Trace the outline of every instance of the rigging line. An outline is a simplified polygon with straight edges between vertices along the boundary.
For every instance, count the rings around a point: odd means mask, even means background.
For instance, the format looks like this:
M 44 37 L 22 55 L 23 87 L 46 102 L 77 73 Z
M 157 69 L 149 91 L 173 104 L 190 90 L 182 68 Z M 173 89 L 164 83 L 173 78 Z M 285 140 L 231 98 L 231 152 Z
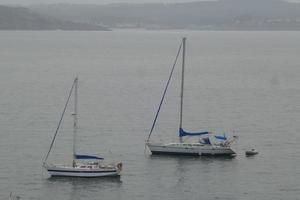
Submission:
M 54 143 L 56 137 L 58 133 L 58 131 L 62 122 L 63 118 L 64 115 L 69 101 L 72 94 L 72 92 L 76 82 L 76 78 L 73 83 L 68 96 L 67 101 L 64 107 L 61 117 L 56 130 L 54 136 L 50 145 L 50 147 L 46 155 L 43 163 L 45 164 L 47 159 L 48 159 L 49 155 Z
M 170 75 L 163 93 L 162 99 L 161 99 L 158 110 L 155 117 L 154 121 L 152 125 L 151 130 L 146 141 L 148 142 L 150 138 L 152 133 L 157 120 L 158 116 L 159 113 L 163 102 L 169 85 L 170 81 L 174 71 L 174 69 L 176 65 L 182 46 L 182 43 L 181 43 L 179 48 L 173 65 L 172 68 Z

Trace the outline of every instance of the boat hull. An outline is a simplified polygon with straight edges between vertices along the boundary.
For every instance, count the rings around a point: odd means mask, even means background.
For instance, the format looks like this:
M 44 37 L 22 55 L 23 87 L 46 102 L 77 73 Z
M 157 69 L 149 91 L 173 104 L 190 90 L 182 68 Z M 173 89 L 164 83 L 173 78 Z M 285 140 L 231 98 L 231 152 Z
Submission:
M 85 178 L 94 177 L 99 177 L 116 176 L 120 176 L 120 171 L 117 169 L 111 168 L 113 169 L 84 169 L 68 167 L 46 167 L 46 169 L 51 176 L 56 177 L 87 177 Z
M 189 145 L 191 146 L 180 144 L 173 145 L 167 144 L 155 144 L 147 143 L 147 145 L 152 154 L 159 154 L 178 155 L 199 156 L 220 156 L 233 155 L 236 153 L 229 147 L 225 147 L 214 145 Z
M 246 151 L 245 154 L 247 156 L 253 156 L 258 154 L 258 152 L 254 151 Z

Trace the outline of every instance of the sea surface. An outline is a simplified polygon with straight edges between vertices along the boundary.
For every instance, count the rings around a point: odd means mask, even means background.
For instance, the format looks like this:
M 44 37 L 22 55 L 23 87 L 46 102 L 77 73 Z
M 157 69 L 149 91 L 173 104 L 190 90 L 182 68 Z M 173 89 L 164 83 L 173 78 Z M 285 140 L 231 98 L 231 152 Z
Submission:
M 162 31 L 116 30 L 112 32 L 40 31 L 0 31 L 0 199 L 7 199 L 11 191 L 22 199 L 40 200 L 163 200 L 218 200 L 293 200 L 300 199 L 300 32 L 212 31 Z M 225 132 L 230 136 L 238 134 L 238 140 L 233 146 L 238 155 L 234 158 L 151 156 L 148 150 L 145 151 L 145 140 L 149 132 L 181 40 L 183 36 L 187 37 L 187 48 L 184 99 L 183 128 L 188 131 L 211 131 L 219 134 Z M 72 82 L 77 75 L 79 79 L 79 128 L 76 146 L 78 152 L 99 154 L 105 158 L 107 162 L 122 161 L 124 169 L 120 178 L 79 179 L 65 178 L 51 178 L 41 166 L 55 131 Z M 155 141 L 177 141 L 179 106 L 180 58 L 173 78 L 151 139 Z M 70 163 L 72 150 L 72 101 L 71 101 L 48 162 L 57 163 Z M 258 149 L 259 155 L 245 158 L 244 151 L 252 148 Z

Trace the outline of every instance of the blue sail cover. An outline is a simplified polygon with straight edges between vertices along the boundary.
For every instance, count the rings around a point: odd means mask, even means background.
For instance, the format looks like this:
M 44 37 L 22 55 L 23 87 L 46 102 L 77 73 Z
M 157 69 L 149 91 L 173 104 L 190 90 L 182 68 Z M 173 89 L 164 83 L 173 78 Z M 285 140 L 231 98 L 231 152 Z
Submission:
M 87 159 L 94 160 L 101 160 L 105 159 L 97 156 L 89 155 L 78 155 L 77 153 L 76 158 L 77 159 L 82 159 L 89 160 Z
M 179 133 L 179 137 L 190 136 L 199 136 L 208 134 L 211 132 L 206 132 L 208 131 L 204 132 L 196 132 L 192 133 L 184 131 L 182 128 L 180 128 Z
M 216 135 L 215 138 L 221 140 L 227 140 L 227 138 L 225 134 L 225 133 L 222 135 Z

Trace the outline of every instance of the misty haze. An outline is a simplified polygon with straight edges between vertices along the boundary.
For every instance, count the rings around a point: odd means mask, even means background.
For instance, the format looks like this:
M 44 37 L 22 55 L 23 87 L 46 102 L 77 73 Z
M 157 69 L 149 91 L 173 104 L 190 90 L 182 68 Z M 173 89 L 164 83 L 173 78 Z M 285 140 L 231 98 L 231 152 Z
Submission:
M 237 0 L 223 0 L 221 1 L 204 1 L 180 3 L 148 3 L 130 4 L 126 3 L 104 4 L 47 4 L 29 4 L 24 7 L 19 7 L 17 4 L 12 7 L 0 6 L 0 29 L 9 30 L 55 30 L 59 29 L 66 30 L 106 30 L 118 28 L 160 29 L 182 29 L 205 30 L 300 30 L 300 4 L 277 0 L 255 0 L 251 1 Z
M 97 199 L 112 200 L 192 200 L 196 199 L 215 200 L 261 200 L 300 199 L 299 176 L 300 106 L 300 1 L 266 0 L 230 0 L 208 1 L 173 0 L 47 0 L 0 0 L 0 105 L 1 140 L 0 199 L 65 200 L 93 200 Z

